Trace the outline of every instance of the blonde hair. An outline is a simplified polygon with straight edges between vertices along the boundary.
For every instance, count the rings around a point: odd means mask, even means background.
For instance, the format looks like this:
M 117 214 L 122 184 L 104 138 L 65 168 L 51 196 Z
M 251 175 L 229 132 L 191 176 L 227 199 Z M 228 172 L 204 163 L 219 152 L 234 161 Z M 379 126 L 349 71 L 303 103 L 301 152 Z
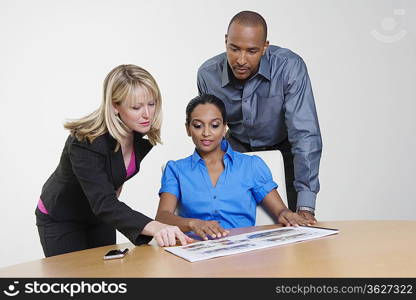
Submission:
M 145 94 L 150 95 L 155 102 L 155 113 L 150 130 L 146 134 L 151 144 L 154 145 L 161 142 L 160 134 L 162 119 L 162 110 L 161 112 L 162 101 L 160 91 L 156 82 L 150 73 L 140 67 L 133 65 L 120 65 L 113 69 L 106 77 L 104 81 L 103 92 L 103 99 L 99 108 L 92 113 L 80 119 L 68 121 L 64 124 L 64 128 L 70 130 L 71 135 L 76 137 L 80 141 L 86 140 L 91 143 L 98 137 L 108 132 L 118 142 L 116 146 L 115 151 L 119 149 L 122 139 L 129 135 L 130 129 L 119 119 L 115 113 L 113 106 L 121 104 L 125 101 L 137 101 L 137 88 L 141 88 L 145 90 Z

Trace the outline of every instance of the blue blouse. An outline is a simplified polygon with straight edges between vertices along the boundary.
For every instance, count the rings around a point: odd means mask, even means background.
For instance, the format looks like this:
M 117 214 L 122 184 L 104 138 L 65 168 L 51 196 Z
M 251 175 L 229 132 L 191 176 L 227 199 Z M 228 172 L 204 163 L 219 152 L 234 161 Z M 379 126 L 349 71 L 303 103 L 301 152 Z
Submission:
M 277 188 L 277 184 L 273 181 L 271 171 L 259 156 L 252 156 L 233 151 L 228 142 L 224 139 L 221 144 L 221 148 L 225 152 L 224 159 L 224 169 L 215 186 L 212 185 L 205 162 L 196 150 L 191 156 L 175 161 L 169 161 L 166 166 L 162 178 L 162 184 L 158 194 L 166 192 L 173 194 L 177 198 L 179 215 L 186 218 L 196 218 L 204 220 L 217 220 L 224 229 L 251 226 L 255 226 L 256 207 L 271 190 Z

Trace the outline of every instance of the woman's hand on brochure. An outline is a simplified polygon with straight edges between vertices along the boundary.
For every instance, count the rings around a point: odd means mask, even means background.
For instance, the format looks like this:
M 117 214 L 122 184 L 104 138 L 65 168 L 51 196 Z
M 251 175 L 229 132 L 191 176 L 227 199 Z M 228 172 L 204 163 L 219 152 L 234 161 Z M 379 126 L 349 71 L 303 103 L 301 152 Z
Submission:
M 296 213 L 295 213 L 288 209 L 284 209 L 279 215 L 278 219 L 278 223 L 282 224 L 285 226 L 300 226 L 298 225 L 304 226 L 313 225 L 314 223 L 313 221 L 302 216 Z
M 229 233 L 229 231 L 224 229 L 217 221 L 206 221 L 198 219 L 190 219 L 188 225 L 192 231 L 203 239 L 208 241 L 208 235 L 212 238 L 218 238 L 227 236 Z
M 194 240 L 183 233 L 177 226 L 173 226 L 169 225 L 156 221 L 151 221 L 143 228 L 142 234 L 153 236 L 157 242 L 159 246 L 163 247 L 170 246 L 176 246 L 176 240 L 179 240 L 180 244 L 184 246 L 194 241 Z

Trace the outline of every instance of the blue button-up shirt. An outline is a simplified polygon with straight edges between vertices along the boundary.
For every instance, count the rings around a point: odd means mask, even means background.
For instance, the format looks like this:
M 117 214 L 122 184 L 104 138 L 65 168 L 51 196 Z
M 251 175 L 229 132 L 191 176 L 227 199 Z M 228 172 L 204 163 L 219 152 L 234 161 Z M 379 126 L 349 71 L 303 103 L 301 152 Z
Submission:
M 198 72 L 198 88 L 200 94 L 205 93 L 213 94 L 224 101 L 226 107 L 228 125 L 233 137 L 253 147 L 276 146 L 288 138 L 292 146 L 292 152 L 294 156 L 294 172 L 295 178 L 294 185 L 298 194 L 297 206 L 308 206 L 314 208 L 316 197 L 320 187 L 318 176 L 322 145 L 320 130 L 311 85 L 305 64 L 300 56 L 287 49 L 270 45 L 261 59 L 258 72 L 242 85 L 237 82 L 228 66 L 226 52 L 216 56 L 203 63 Z
M 189 157 L 175 161 L 169 161 L 166 166 L 162 178 L 162 185 L 159 193 L 167 192 L 173 194 L 178 200 L 179 215 L 186 218 L 195 218 L 205 220 L 217 220 L 223 228 L 235 228 L 255 225 L 256 213 L 256 207 L 271 190 L 277 188 L 277 184 L 273 181 L 271 171 L 259 156 L 252 156 L 233 151 L 227 141 L 223 140 L 221 146 L 224 152 L 224 169 L 215 186 L 212 185 L 205 162 L 196 151 Z

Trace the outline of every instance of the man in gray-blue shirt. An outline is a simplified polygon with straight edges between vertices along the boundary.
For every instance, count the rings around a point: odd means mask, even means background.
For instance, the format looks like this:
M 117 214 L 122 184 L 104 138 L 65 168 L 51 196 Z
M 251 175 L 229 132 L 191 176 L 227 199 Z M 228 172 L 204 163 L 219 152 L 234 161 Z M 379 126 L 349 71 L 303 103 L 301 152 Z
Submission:
M 224 101 L 227 110 L 229 130 L 226 137 L 235 151 L 246 152 L 279 149 L 282 153 L 284 159 L 288 207 L 314 222 L 316 196 L 319 190 L 319 166 L 322 148 L 322 142 L 312 89 L 306 66 L 302 58 L 290 50 L 269 44 L 267 40 L 267 25 L 262 16 L 255 12 L 243 11 L 234 16 L 231 20 L 225 37 L 226 51 L 204 62 L 198 70 L 198 88 L 200 94 L 206 93 L 215 95 Z

